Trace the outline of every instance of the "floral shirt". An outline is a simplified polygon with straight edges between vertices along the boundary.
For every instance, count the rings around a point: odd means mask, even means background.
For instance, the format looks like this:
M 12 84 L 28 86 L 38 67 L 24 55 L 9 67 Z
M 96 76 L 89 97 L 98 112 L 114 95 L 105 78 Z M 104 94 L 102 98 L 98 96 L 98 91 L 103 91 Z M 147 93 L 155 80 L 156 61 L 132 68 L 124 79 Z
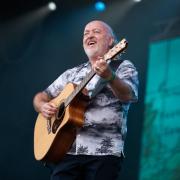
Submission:
M 125 60 L 117 65 L 117 61 L 112 61 L 110 64 L 112 69 L 116 70 L 116 75 L 125 82 L 131 87 L 134 95 L 131 101 L 125 103 L 120 101 L 113 93 L 110 86 L 104 79 L 97 75 L 94 76 L 86 86 L 90 99 L 85 114 L 84 119 L 84 123 L 83 127 L 78 129 L 77 132 L 76 138 L 68 154 L 72 154 L 77 155 L 77 154 L 94 155 L 110 155 L 121 156 L 121 153 L 123 153 L 124 142 L 127 130 L 126 121 L 127 123 L 127 116 L 130 103 L 136 101 L 138 96 L 138 74 L 133 64 L 129 60 Z M 79 84 L 91 69 L 90 63 L 84 63 L 77 67 L 70 69 L 66 71 L 55 80 L 45 91 L 47 94 L 53 98 L 57 96 L 63 89 L 66 84 L 69 83 Z

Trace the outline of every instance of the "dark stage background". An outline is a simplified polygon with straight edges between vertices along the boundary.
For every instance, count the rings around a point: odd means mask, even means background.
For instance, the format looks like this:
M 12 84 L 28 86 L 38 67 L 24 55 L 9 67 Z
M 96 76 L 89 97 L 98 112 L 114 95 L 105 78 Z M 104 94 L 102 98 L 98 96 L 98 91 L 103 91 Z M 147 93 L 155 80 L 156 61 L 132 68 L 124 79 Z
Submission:
M 34 110 L 32 104 L 32 100 L 34 95 L 45 88 L 65 70 L 86 61 L 87 59 L 82 47 L 82 36 L 84 27 L 90 20 L 99 19 L 104 21 L 111 25 L 119 39 L 126 38 L 129 42 L 129 47 L 123 57 L 132 61 L 138 69 L 140 82 L 139 91 L 139 102 L 131 106 L 128 122 L 128 131 L 125 148 L 126 159 L 121 174 L 122 180 L 137 180 L 139 176 L 140 157 L 141 143 L 142 127 L 144 112 L 144 94 L 146 86 L 146 78 L 149 42 L 154 38 L 168 38 L 179 34 L 179 29 L 171 25 L 180 17 L 180 0 L 143 0 L 139 3 L 135 3 L 129 0 L 117 0 L 107 1 L 107 9 L 103 12 L 97 12 L 93 6 L 95 1 L 86 0 L 69 1 L 56 0 L 58 8 L 55 12 L 50 12 L 45 6 L 50 1 L 44 0 L 28 1 L 16 0 L 13 1 L 7 0 L 0 5 L 0 97 L 1 101 L 0 116 L 1 121 L 0 140 L 0 179 L 3 180 L 17 179 L 26 180 L 38 179 L 49 180 L 49 170 L 34 159 L 33 150 L 33 129 L 37 114 Z

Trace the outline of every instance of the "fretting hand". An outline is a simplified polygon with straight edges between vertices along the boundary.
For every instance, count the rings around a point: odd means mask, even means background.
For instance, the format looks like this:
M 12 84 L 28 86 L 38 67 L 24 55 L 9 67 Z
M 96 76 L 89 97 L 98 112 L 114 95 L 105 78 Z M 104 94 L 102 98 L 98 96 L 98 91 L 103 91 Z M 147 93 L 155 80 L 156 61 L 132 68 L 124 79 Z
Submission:
M 105 79 L 110 79 L 112 76 L 112 71 L 108 63 L 101 57 L 99 57 L 97 61 L 94 63 L 92 67 L 93 67 L 93 69 L 96 73 L 97 74 L 101 77 Z

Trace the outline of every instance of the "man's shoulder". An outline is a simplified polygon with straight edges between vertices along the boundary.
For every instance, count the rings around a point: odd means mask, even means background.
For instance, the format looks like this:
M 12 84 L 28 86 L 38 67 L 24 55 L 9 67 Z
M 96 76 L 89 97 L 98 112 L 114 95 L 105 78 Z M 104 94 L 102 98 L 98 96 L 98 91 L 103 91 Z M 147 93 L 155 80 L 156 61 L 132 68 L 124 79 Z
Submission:
M 111 61 L 110 65 L 112 68 L 117 69 L 127 67 L 131 67 L 135 68 L 134 64 L 129 60 L 124 60 L 120 59 L 120 60 Z
M 128 65 L 129 64 L 134 65 L 133 62 L 127 59 L 126 59 L 124 60 L 123 60 L 122 64 L 124 65 Z
M 135 66 L 133 62 L 129 60 L 125 59 L 127 60 L 123 60 L 123 61 L 120 65 L 121 69 L 123 67 L 128 67 L 135 68 Z
M 82 63 L 72 68 L 66 70 L 70 72 L 71 71 L 77 71 L 78 69 L 78 71 L 82 69 L 83 68 L 85 68 L 89 66 L 89 62 L 86 62 Z

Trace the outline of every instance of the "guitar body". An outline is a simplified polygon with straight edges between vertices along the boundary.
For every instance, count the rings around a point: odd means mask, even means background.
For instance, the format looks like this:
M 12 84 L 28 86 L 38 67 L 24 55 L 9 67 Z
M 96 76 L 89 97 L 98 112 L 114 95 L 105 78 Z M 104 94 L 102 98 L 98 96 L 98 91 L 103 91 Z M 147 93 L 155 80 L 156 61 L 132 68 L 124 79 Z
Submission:
M 65 154 L 67 153 L 76 137 L 76 128 L 78 127 L 82 127 L 84 119 L 84 114 L 86 107 L 87 103 L 84 99 L 79 96 L 75 97 L 71 103 L 66 107 L 65 108 L 64 103 L 68 96 L 74 91 L 75 87 L 72 83 L 68 83 L 65 87 L 63 91 L 54 99 L 50 102 L 53 102 L 59 109 L 58 113 L 50 119 L 46 119 L 40 112 L 39 114 L 36 121 L 34 132 L 34 153 L 36 160 L 39 160 L 47 162 L 53 162 L 55 163 L 62 159 Z

